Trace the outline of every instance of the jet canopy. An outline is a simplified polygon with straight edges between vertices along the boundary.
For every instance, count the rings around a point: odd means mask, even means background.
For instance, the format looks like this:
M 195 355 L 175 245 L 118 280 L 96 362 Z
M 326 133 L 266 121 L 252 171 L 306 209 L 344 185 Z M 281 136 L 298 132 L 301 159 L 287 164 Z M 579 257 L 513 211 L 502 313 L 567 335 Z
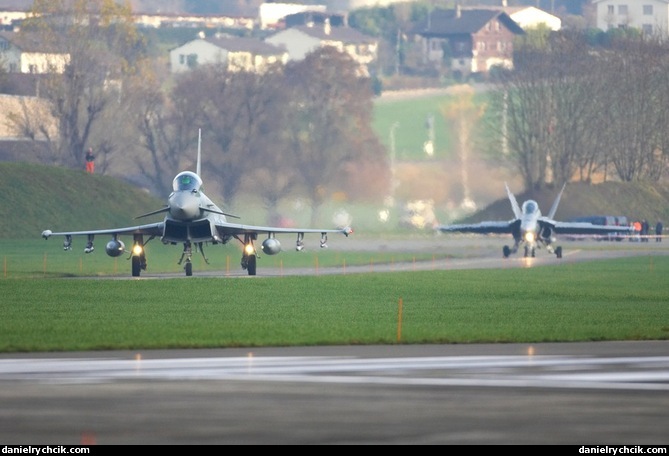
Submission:
M 173 191 L 199 191 L 202 184 L 201 178 L 196 174 L 189 171 L 185 171 L 178 174 L 173 181 Z
M 532 200 L 528 200 L 523 203 L 522 209 L 523 213 L 528 214 L 532 214 L 536 212 L 538 208 L 538 206 L 536 202 Z

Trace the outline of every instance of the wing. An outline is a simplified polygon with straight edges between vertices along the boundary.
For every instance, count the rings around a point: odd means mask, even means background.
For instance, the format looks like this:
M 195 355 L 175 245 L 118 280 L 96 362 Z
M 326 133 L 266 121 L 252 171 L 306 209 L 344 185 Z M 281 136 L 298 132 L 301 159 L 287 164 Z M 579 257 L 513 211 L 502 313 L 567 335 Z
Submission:
M 556 233 L 559 234 L 573 234 L 592 235 L 618 233 L 629 233 L 633 232 L 633 228 L 628 226 L 604 225 L 597 225 L 586 222 L 564 222 L 550 221 L 549 223 L 553 226 Z
M 340 233 L 347 236 L 353 232 L 351 228 L 347 227 L 335 229 L 311 229 L 289 228 L 250 225 L 221 222 L 220 221 L 216 223 L 216 228 L 220 236 L 245 234 L 262 233 L 266 234 L 287 233 L 291 233 L 295 234 L 302 233 L 318 233 L 322 234 L 327 233 Z
M 53 235 L 77 236 L 100 235 L 108 234 L 111 235 L 124 235 L 141 234 L 155 236 L 161 236 L 163 232 L 164 224 L 162 221 L 157 223 L 134 226 L 110 229 L 83 231 L 53 232 L 50 230 L 46 230 L 42 232 L 42 236 L 46 239 Z
M 442 225 L 437 227 L 438 230 L 444 232 L 452 232 L 475 233 L 483 234 L 504 233 L 512 233 L 515 220 L 504 222 L 494 221 L 490 221 L 473 224 Z

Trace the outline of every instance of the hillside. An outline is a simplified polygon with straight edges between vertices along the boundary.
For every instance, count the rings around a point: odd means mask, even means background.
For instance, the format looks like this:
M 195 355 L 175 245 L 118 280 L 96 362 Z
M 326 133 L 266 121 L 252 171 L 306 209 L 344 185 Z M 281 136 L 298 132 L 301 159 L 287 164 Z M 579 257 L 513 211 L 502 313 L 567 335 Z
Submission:
M 568 184 L 560 201 L 555 217 L 559 220 L 567 220 L 574 217 L 590 215 L 601 215 L 626 216 L 630 220 L 636 220 L 647 219 L 653 226 L 659 219 L 665 223 L 669 218 L 669 185 L 658 186 L 642 183 L 626 183 L 608 182 L 592 185 L 576 182 Z M 491 204 L 483 210 L 463 220 L 465 222 L 476 222 L 484 220 L 507 220 L 513 217 L 511 207 L 502 184 L 500 183 L 500 199 Z M 528 199 L 533 199 L 537 201 L 543 214 L 547 215 L 559 191 L 558 187 L 535 192 L 528 192 L 515 195 L 519 204 Z
M 145 219 L 141 221 L 135 220 L 135 216 L 163 207 L 165 202 L 150 195 L 136 187 L 131 186 L 111 177 L 87 174 L 82 171 L 25 163 L 0 163 L 0 193 L 2 197 L 0 204 L 0 238 L 38 238 L 44 229 L 59 230 L 80 230 L 119 226 L 130 226 L 156 221 L 156 217 Z
M 43 230 L 81 230 L 120 226 L 131 226 L 159 220 L 159 215 L 137 221 L 135 216 L 155 210 L 164 205 L 164 200 L 151 196 L 142 190 L 110 177 L 98 175 L 90 175 L 80 171 L 26 163 L 0 163 L 0 194 L 4 195 L 0 203 L 0 238 L 9 239 L 38 238 Z M 556 214 L 558 220 L 587 215 L 625 215 L 631 220 L 645 218 L 654 226 L 658 219 L 666 223 L 669 219 L 669 186 L 658 187 L 637 183 L 618 183 L 609 182 L 595 185 L 576 183 L 569 184 L 562 198 Z M 463 221 L 506 220 L 512 218 L 511 208 L 501 181 L 498 199 L 484 209 Z M 516 194 L 519 203 L 530 198 L 537 200 L 544 214 L 548 213 L 559 189 L 548 189 L 539 193 Z M 371 226 L 375 224 L 375 213 L 361 225 Z

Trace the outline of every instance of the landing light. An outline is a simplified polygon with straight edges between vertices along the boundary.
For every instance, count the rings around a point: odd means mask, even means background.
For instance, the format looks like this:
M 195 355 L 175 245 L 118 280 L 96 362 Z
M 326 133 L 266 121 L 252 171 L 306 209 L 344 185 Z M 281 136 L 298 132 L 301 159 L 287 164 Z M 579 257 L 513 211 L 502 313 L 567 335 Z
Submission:
M 245 251 L 247 255 L 255 254 L 254 253 L 254 248 L 252 244 L 247 244 L 245 247 Z
M 530 242 L 534 242 L 535 238 L 534 233 L 531 232 L 527 232 L 525 236 L 526 241 L 532 243 Z
M 137 256 L 142 254 L 141 253 L 143 252 L 143 247 L 139 244 L 135 244 L 133 247 L 133 254 Z

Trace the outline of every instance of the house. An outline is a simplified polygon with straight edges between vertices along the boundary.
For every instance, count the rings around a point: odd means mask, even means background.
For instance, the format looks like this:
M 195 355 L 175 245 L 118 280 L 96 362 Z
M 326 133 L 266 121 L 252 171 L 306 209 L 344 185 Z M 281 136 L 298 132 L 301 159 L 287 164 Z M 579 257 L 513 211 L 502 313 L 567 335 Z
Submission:
M 136 24 L 141 27 L 151 28 L 170 27 L 192 27 L 215 28 L 224 28 L 250 31 L 254 30 L 256 21 L 254 17 L 246 16 L 224 15 L 203 15 L 168 13 L 163 14 L 143 12 L 144 13 L 134 13 L 133 17 Z
M 278 32 L 266 38 L 264 42 L 283 47 L 288 51 L 289 60 L 296 61 L 304 59 L 306 55 L 322 47 L 331 46 L 349 54 L 360 66 L 360 75 L 366 77 L 370 75 L 369 65 L 377 60 L 379 43 L 377 39 L 366 35 L 350 27 L 333 27 L 327 19 L 323 24 L 311 24 L 293 27 Z
M 595 8 L 596 22 L 596 27 L 604 31 L 616 28 L 635 28 L 639 29 L 646 35 L 655 35 L 665 38 L 669 37 L 669 0 L 591 0 Z
M 0 32 L 0 66 L 6 71 L 10 73 L 27 73 L 34 74 L 63 73 L 66 66 L 69 62 L 70 58 L 69 53 L 61 52 L 50 43 L 44 43 L 39 40 L 33 35 L 23 33 L 7 32 Z
M 280 28 L 286 16 L 297 13 L 310 11 L 323 13 L 327 10 L 325 5 L 308 5 L 289 3 L 264 3 L 259 6 L 259 21 L 261 30 L 272 29 L 276 29 Z
M 501 11 L 507 14 L 513 20 L 524 30 L 532 29 L 537 27 L 544 26 L 553 31 L 561 30 L 562 22 L 560 18 L 538 8 L 531 6 L 508 6 L 507 1 L 502 0 L 501 6 L 486 6 L 462 7 L 462 9 L 489 9 Z
M 306 11 L 288 15 L 283 20 L 285 27 L 283 28 L 289 28 L 301 25 L 312 25 L 319 24 L 324 27 L 325 22 L 329 21 L 330 25 L 334 27 L 348 26 L 348 20 L 347 15 L 340 13 L 326 13 L 315 11 Z
M 429 14 L 426 20 L 412 31 L 421 40 L 422 48 L 423 64 L 438 69 L 446 69 L 459 76 L 466 77 L 473 74 L 485 75 L 495 66 L 513 68 L 513 41 L 516 36 L 524 34 L 523 29 L 505 12 L 493 9 L 463 9 L 457 7 L 451 10 L 436 9 Z
M 286 64 L 288 60 L 288 55 L 286 51 L 279 47 L 254 38 L 248 38 L 221 36 L 206 37 L 202 36 L 170 50 L 170 68 L 172 73 L 177 73 L 187 71 L 204 64 L 226 64 L 230 71 L 241 71 L 258 72 L 270 65 L 276 63 Z

